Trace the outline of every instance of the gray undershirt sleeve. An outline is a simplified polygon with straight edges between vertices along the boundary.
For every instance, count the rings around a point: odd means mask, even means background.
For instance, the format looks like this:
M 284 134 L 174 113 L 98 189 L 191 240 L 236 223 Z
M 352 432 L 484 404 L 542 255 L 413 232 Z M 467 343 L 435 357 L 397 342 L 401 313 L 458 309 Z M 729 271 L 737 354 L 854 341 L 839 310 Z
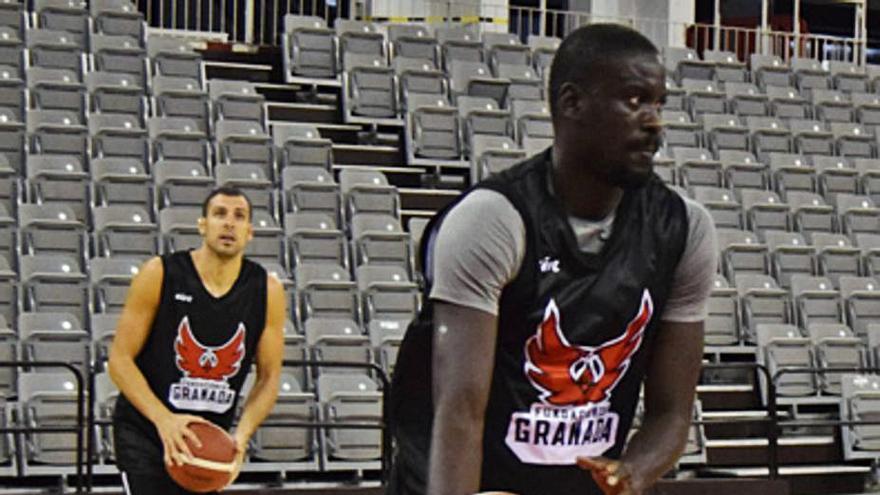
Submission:
M 500 294 L 503 288 L 516 277 L 525 252 L 525 226 L 518 212 L 506 197 L 495 191 L 484 189 L 477 189 L 471 192 L 447 213 L 435 238 L 433 249 L 433 283 L 430 294 L 430 298 L 483 311 L 494 315 L 498 315 Z

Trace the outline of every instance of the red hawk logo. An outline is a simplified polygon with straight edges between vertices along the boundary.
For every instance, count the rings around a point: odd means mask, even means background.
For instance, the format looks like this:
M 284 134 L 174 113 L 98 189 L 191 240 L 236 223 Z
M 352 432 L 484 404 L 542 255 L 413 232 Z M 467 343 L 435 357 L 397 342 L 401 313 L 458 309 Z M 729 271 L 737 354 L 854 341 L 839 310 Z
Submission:
M 525 370 L 532 384 L 542 392 L 541 400 L 550 405 L 582 405 L 602 402 L 610 398 L 610 394 L 627 370 L 631 359 L 640 346 L 644 332 L 653 314 L 653 304 L 649 291 L 644 290 L 639 312 L 628 325 L 624 333 L 618 337 L 597 347 L 574 346 L 568 343 L 561 329 L 559 311 L 553 299 L 548 303 L 544 318 L 537 331 L 526 343 L 526 359 Z
M 220 381 L 225 380 L 238 372 L 245 353 L 244 343 L 246 330 L 244 324 L 240 323 L 236 332 L 225 344 L 213 347 L 203 345 L 196 339 L 191 330 L 188 318 L 184 317 L 179 324 L 177 337 L 174 344 L 177 366 L 188 378 Z

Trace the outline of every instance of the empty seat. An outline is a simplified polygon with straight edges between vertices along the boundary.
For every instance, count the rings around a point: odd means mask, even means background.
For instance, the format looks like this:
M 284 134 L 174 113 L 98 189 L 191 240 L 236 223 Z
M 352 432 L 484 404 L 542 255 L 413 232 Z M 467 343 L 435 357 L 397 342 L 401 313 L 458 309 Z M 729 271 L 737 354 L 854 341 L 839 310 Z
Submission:
M 19 72 L 23 72 L 26 66 L 25 59 L 25 53 L 22 34 L 15 28 L 8 26 L 0 26 L 0 64 L 11 68 Z
M 126 35 L 93 35 L 91 42 L 91 52 L 95 70 L 104 72 L 125 74 L 133 78 L 137 86 L 143 89 L 147 87 L 147 58 L 146 53 L 139 40 Z
M 209 132 L 210 121 L 209 98 L 196 79 L 182 77 L 162 76 L 154 76 L 153 81 L 153 107 L 155 116 L 162 117 L 180 117 L 192 119 L 196 124 L 198 129 L 205 133 Z
M 732 191 L 727 189 L 712 187 L 702 187 L 698 186 L 693 188 L 693 197 L 699 202 L 704 205 L 712 217 L 717 228 L 738 229 L 742 229 L 744 226 L 740 205 Z
M 90 0 L 91 15 L 93 19 L 96 32 L 100 34 L 111 35 L 126 35 L 142 41 L 146 33 L 146 29 L 143 16 L 134 4 L 128 0 Z
M 836 195 L 841 193 L 854 194 L 858 189 L 858 172 L 852 165 L 850 160 L 845 157 L 835 157 L 818 155 L 813 157 L 813 165 L 816 170 L 818 178 L 818 191 L 826 198 L 832 198 Z
M 771 153 L 788 153 L 792 151 L 793 147 L 791 140 L 791 134 L 787 125 L 782 119 L 775 117 L 768 117 L 750 116 L 746 118 L 751 137 L 751 143 L 756 154 L 764 160 Z
M 836 153 L 839 155 L 854 158 L 871 158 L 874 154 L 874 140 L 869 129 L 860 124 L 839 122 L 832 122 L 830 125 L 836 144 Z
M 381 396 L 375 383 L 367 375 L 340 375 L 333 372 L 319 376 L 317 386 L 318 396 L 322 406 L 325 421 L 332 423 L 362 423 L 375 424 L 376 428 L 357 429 L 328 428 L 326 433 L 327 453 L 328 461 L 357 461 L 378 460 L 381 453 L 381 431 L 378 426 L 382 418 Z
M 282 170 L 289 166 L 315 166 L 330 170 L 332 162 L 332 142 L 328 139 L 322 138 L 317 128 L 311 124 L 275 123 L 272 128 L 272 135 L 278 161 L 278 168 Z
M 794 274 L 791 279 L 791 290 L 794 301 L 797 320 L 803 329 L 814 323 L 842 323 L 843 315 L 840 293 L 834 288 L 829 278 L 799 274 Z
M 229 165 L 251 164 L 262 167 L 267 178 L 274 181 L 275 177 L 273 149 L 270 136 L 264 132 L 261 126 L 253 122 L 245 121 L 235 121 L 223 120 L 217 122 L 215 131 L 217 143 L 217 162 Z
M 463 25 L 439 27 L 434 30 L 441 48 L 441 59 L 444 67 L 449 74 L 454 62 L 462 61 L 469 62 L 483 62 L 483 47 L 478 35 Z
M 687 79 L 682 81 L 682 87 L 686 93 L 686 107 L 692 116 L 695 116 L 702 113 L 711 113 L 722 114 L 726 112 L 726 99 L 724 94 L 713 81 L 692 80 Z
M 789 127 L 793 137 L 794 147 L 797 152 L 804 155 L 833 155 L 835 150 L 834 137 L 830 132 L 824 122 L 816 120 L 794 119 L 789 120 Z
M 294 77 L 334 78 L 337 72 L 337 42 L 333 31 L 327 27 L 324 20 L 316 16 L 298 16 L 289 14 L 284 16 L 284 35 L 282 36 L 285 76 L 288 81 Z
M 391 24 L 387 25 L 390 49 L 392 58 L 397 59 L 401 57 L 415 59 L 426 59 L 432 61 L 435 65 L 437 62 L 437 52 L 439 48 L 435 37 L 426 26 L 402 24 Z
M 29 146 L 32 153 L 76 156 L 82 166 L 86 164 L 88 145 L 87 129 L 83 126 L 77 114 L 68 111 L 58 110 L 32 110 L 27 113 L 27 124 L 29 139 Z
M 662 49 L 662 55 L 667 70 L 678 82 L 684 79 L 703 80 L 714 80 L 715 64 L 710 61 L 701 60 L 695 51 L 692 48 L 664 46 Z
M 723 173 L 721 164 L 708 149 L 676 147 L 671 150 L 672 156 L 675 160 L 679 176 L 679 184 L 685 187 L 692 186 L 702 186 L 719 187 L 723 185 Z
M 702 144 L 702 127 L 698 124 L 693 122 L 690 116 L 687 112 L 674 110 L 664 110 L 662 114 L 664 131 L 664 141 L 668 147 L 692 147 L 699 148 Z
M 764 324 L 757 325 L 757 339 L 759 347 L 759 361 L 766 366 L 771 374 L 775 376 L 780 370 L 788 368 L 810 368 L 814 367 L 813 347 L 810 339 L 802 335 L 796 326 L 785 324 Z M 814 373 L 787 373 L 780 375 L 776 383 L 778 395 L 792 397 L 813 395 L 818 391 Z
M 858 337 L 868 337 L 868 330 L 870 326 L 880 324 L 880 284 L 875 278 L 865 277 L 843 276 L 839 278 L 840 292 L 843 299 L 846 321 Z
M 385 37 L 372 22 L 344 19 L 340 18 L 335 21 L 335 28 L 339 44 L 339 51 L 343 64 L 345 64 L 347 57 L 354 54 L 377 56 L 387 60 L 387 52 L 385 44 Z
M 834 208 L 826 203 L 822 196 L 816 193 L 801 191 L 792 191 L 787 193 L 787 199 L 792 211 L 795 230 L 803 234 L 811 232 L 834 232 L 839 231 L 837 217 Z
M 401 267 L 365 264 L 357 268 L 357 281 L 363 306 L 363 314 L 370 333 L 384 329 L 397 329 L 397 335 L 401 338 L 408 324 L 417 314 L 421 305 L 421 295 L 417 285 L 409 281 L 409 275 Z
M 279 382 L 279 393 L 272 410 L 254 434 L 252 457 L 259 461 L 282 462 L 286 463 L 306 461 L 313 458 L 318 450 L 315 429 L 299 427 L 291 427 L 284 424 L 291 422 L 314 422 L 318 420 L 317 404 L 314 394 L 303 391 L 300 383 L 292 374 L 282 373 Z
M 399 217 L 400 201 L 396 187 L 389 185 L 387 179 L 383 173 L 370 170 L 346 169 L 340 172 L 339 181 L 347 218 L 352 218 L 359 213 L 386 214 L 396 218 Z
M 749 142 L 749 130 L 740 120 L 736 115 L 730 114 L 713 114 L 705 113 L 700 116 L 709 142 L 709 148 L 717 154 L 721 149 L 729 149 L 745 151 L 750 149 Z
M 394 70 L 387 65 L 383 56 L 351 53 L 346 56 L 344 63 L 345 91 L 345 111 L 352 115 L 376 118 L 395 118 L 398 113 L 398 107 L 394 81 Z
M 748 342 L 756 342 L 756 333 L 759 326 L 764 323 L 777 324 L 794 324 L 791 308 L 791 300 L 788 291 L 779 288 L 774 279 L 767 275 L 747 273 L 736 276 L 735 283 L 741 304 L 740 327 L 744 340 Z
M 152 177 L 147 173 L 145 164 L 138 159 L 122 158 L 94 158 L 91 165 L 92 169 L 92 205 L 135 205 L 150 211 L 153 211 L 153 184 Z
M 89 108 L 92 113 L 123 114 L 134 116 L 142 125 L 146 117 L 147 109 L 147 101 L 144 95 L 144 87 L 138 84 L 137 80 L 130 74 L 100 72 L 96 71 L 86 74 L 86 83 L 89 95 Z
M 498 103 L 490 98 L 482 97 L 460 96 L 457 103 L 460 117 L 462 121 L 463 134 L 468 152 L 470 155 L 470 145 L 475 135 L 487 135 L 507 137 L 514 137 L 513 121 L 508 111 L 500 109 Z
M 784 64 L 780 57 L 775 55 L 750 54 L 750 64 L 754 80 L 763 88 L 770 86 L 790 86 L 792 82 L 792 76 L 790 68 Z
M 843 233 L 849 235 L 851 239 L 855 239 L 855 236 L 860 233 L 873 234 L 880 233 L 880 207 L 878 209 L 870 197 L 851 194 L 842 193 L 834 195 L 834 200 L 841 223 Z
M 150 155 L 150 147 L 147 132 L 141 127 L 137 117 L 121 114 L 103 114 L 99 113 L 89 116 L 89 128 L 92 141 L 92 154 L 97 158 L 121 158 L 137 160 L 145 166 L 149 163 Z
M 90 277 L 92 289 L 94 296 L 94 311 L 101 313 L 121 313 L 124 305 L 126 296 L 132 279 L 139 271 L 140 260 L 117 258 L 94 258 L 90 264 Z
M 25 255 L 20 258 L 20 268 L 22 309 L 26 312 L 61 312 L 73 314 L 80 322 L 86 321 L 88 311 L 88 288 L 85 275 L 81 270 L 78 262 L 74 257 L 65 255 Z
M 278 225 L 271 213 L 262 209 L 255 209 L 252 214 L 253 237 L 247 247 L 246 254 L 255 261 L 265 264 L 273 264 L 282 266 L 285 264 L 286 250 L 283 228 Z
M 250 201 L 253 210 L 259 210 L 274 215 L 276 210 L 276 200 L 275 191 L 271 180 L 266 176 L 263 168 L 255 164 L 238 164 L 234 165 L 218 164 L 214 171 L 218 186 L 228 185 L 236 187 L 244 192 Z
M 410 155 L 417 158 L 436 159 L 459 159 L 462 153 L 461 144 L 459 138 L 460 133 L 459 126 L 458 112 L 455 107 L 451 107 L 441 98 L 430 96 L 411 95 L 408 100 L 407 128 Z
M 150 61 L 153 76 L 177 77 L 190 79 L 198 81 L 199 88 L 201 88 L 201 62 L 202 58 L 185 39 L 157 35 L 149 37 L 147 41 L 147 54 Z
M 830 71 L 824 68 L 819 60 L 808 58 L 795 57 L 791 61 L 791 65 L 794 75 L 795 86 L 800 90 L 827 89 L 831 89 L 831 84 Z
M 750 273 L 763 274 L 769 273 L 769 259 L 767 246 L 759 241 L 757 235 L 749 231 L 728 229 L 717 229 L 718 244 L 721 254 L 720 261 L 723 273 L 732 281 L 736 274 Z
M 528 47 L 523 45 L 517 35 L 512 33 L 506 33 L 484 32 L 482 35 L 485 55 L 484 59 L 486 60 L 495 73 L 501 77 L 499 71 L 500 67 L 505 66 L 526 67 L 531 65 L 531 51 Z
M 839 278 L 844 275 L 858 275 L 860 266 L 860 252 L 858 248 L 854 248 L 846 235 L 821 232 L 811 232 L 808 237 L 817 250 L 819 273 L 829 278 L 837 286 Z
M 793 232 L 768 231 L 763 234 L 769 249 L 771 261 L 771 273 L 782 287 L 787 288 L 791 287 L 791 277 L 796 274 L 810 276 L 814 275 L 817 270 L 815 256 L 815 249 L 809 245 L 801 234 Z
M 157 205 L 160 209 L 169 206 L 177 206 L 200 207 L 214 185 L 214 181 L 200 164 L 196 162 L 167 160 L 155 163 L 154 170 L 156 189 Z
M 723 168 L 725 184 L 736 189 L 754 188 L 755 189 L 768 189 L 770 185 L 768 167 L 757 159 L 754 154 L 748 151 L 736 150 L 720 150 L 718 156 Z
M 404 109 L 409 110 L 408 101 L 410 94 L 423 94 L 435 96 L 445 100 L 448 92 L 448 83 L 444 72 L 438 69 L 432 60 L 426 59 L 411 58 L 400 56 L 393 60 L 392 64 L 397 81 L 400 105 Z
M 290 266 L 295 267 L 305 263 L 329 263 L 342 266 L 348 266 L 348 246 L 344 233 L 336 227 L 334 219 L 324 213 L 308 212 L 298 212 L 285 214 L 284 228 L 288 239 Z
M 351 229 L 352 251 L 356 266 L 366 263 L 375 264 L 387 264 L 401 267 L 408 273 L 412 273 L 413 252 L 409 242 L 409 236 L 402 229 L 397 219 L 389 215 L 370 213 L 359 213 L 350 219 Z
M 7 65 L 0 65 L 0 108 L 9 111 L 14 121 L 23 121 L 26 103 L 25 96 L 25 84 L 23 78 L 23 74 L 15 67 Z
M 786 198 L 790 191 L 817 192 L 817 179 L 815 170 L 808 159 L 801 154 L 777 153 L 769 153 L 769 164 L 772 176 L 774 189 Z
M 853 63 L 833 60 L 829 62 L 829 68 L 832 78 L 834 88 L 840 91 L 851 92 L 864 92 L 868 90 L 868 82 L 864 67 L 861 67 Z
M 80 267 L 85 266 L 88 245 L 85 223 L 77 219 L 72 209 L 66 205 L 56 204 L 25 204 L 19 206 L 18 213 L 21 238 L 20 243 L 21 253 L 26 255 L 43 254 L 50 255 L 54 254 L 67 255 L 76 259 Z
M 202 213 L 199 207 L 167 207 L 159 211 L 159 226 L 162 238 L 162 245 L 165 252 L 198 248 L 203 242 L 197 228 L 197 222 Z
M 82 164 L 77 157 L 61 155 L 31 155 L 28 159 L 27 167 L 28 199 L 32 203 L 55 204 L 65 205 L 71 209 L 79 221 L 86 224 L 88 220 L 89 192 L 89 175 L 83 168 Z
M 302 322 L 306 322 L 313 317 L 343 319 L 354 321 L 360 321 L 360 305 L 356 285 L 351 281 L 349 272 L 341 266 L 327 263 L 304 263 L 296 266 L 294 273 L 296 284 L 296 304 L 298 320 Z M 349 333 L 361 333 L 352 329 Z
M 80 120 L 84 119 L 86 102 L 85 87 L 80 81 L 76 74 L 66 69 L 50 69 L 38 67 L 33 67 L 28 70 L 28 88 L 32 106 L 37 109 L 46 110 L 61 110 L 74 112 Z
M 757 232 L 761 232 L 769 230 L 786 231 L 792 230 L 792 222 L 789 215 L 789 205 L 783 202 L 774 191 L 744 189 L 739 192 L 746 220 L 746 224 L 749 229 Z
M 77 412 L 77 382 L 69 372 L 33 372 L 20 374 L 18 381 L 21 426 L 72 428 L 70 433 L 26 433 L 26 452 L 23 453 L 28 462 L 54 464 L 74 465 L 76 461 L 77 444 L 75 435 Z
M 497 70 L 498 77 L 510 81 L 508 88 L 506 107 L 509 108 L 514 100 L 544 100 L 544 87 L 543 82 L 530 66 L 506 65 L 500 65 Z
M 518 100 L 513 102 L 511 108 L 517 140 L 525 149 L 526 139 L 552 140 L 554 134 L 552 120 L 548 103 L 543 101 Z
M 149 122 L 149 134 L 155 156 L 157 161 L 164 160 L 193 161 L 205 167 L 209 164 L 210 150 L 206 132 L 199 124 L 197 120 L 181 117 L 152 117 Z
M 71 70 L 77 77 L 80 82 L 86 69 L 85 46 L 83 37 L 71 32 L 40 28 L 29 30 L 27 37 L 28 59 L 31 66 L 48 68 L 65 69 Z
M 837 323 L 816 323 L 811 325 L 806 329 L 815 347 L 816 364 L 822 370 L 832 368 L 836 369 L 849 368 L 854 372 L 865 366 L 864 357 L 866 351 L 861 340 L 854 336 L 851 330 L 845 325 Z M 841 378 L 844 372 L 836 371 L 820 371 L 820 387 L 823 393 L 831 395 L 841 395 Z
M 867 93 L 852 93 L 851 98 L 854 108 L 856 121 L 864 125 L 870 125 L 875 126 L 880 125 L 880 95 Z
M 510 81 L 494 77 L 486 64 L 478 61 L 456 60 L 449 70 L 450 92 L 454 98 L 463 95 L 493 98 L 500 106 L 505 102 Z
M 880 274 L 880 234 L 866 233 L 856 234 L 856 244 L 862 251 L 863 269 L 863 273 L 869 276 L 876 277 Z
M 72 2 L 68 0 L 34 0 L 33 5 L 34 12 L 38 27 L 48 29 L 66 31 L 77 34 L 81 36 L 87 36 L 89 33 L 89 13 L 84 2 Z
M 704 60 L 714 63 L 715 67 L 715 79 L 725 84 L 732 82 L 735 83 L 748 81 L 749 76 L 748 71 L 744 63 L 740 61 L 735 53 L 729 51 L 713 50 L 703 50 L 703 56 Z
M 740 116 L 766 116 L 769 112 L 768 99 L 766 94 L 758 88 L 753 83 L 737 82 L 727 82 L 724 86 L 728 101 L 730 111 Z
M 538 75 L 545 78 L 545 74 L 549 74 L 549 69 L 553 58 L 561 43 L 560 39 L 555 37 L 541 36 L 530 34 L 528 38 L 528 44 L 532 50 L 532 60 Z
M 712 286 L 708 301 L 708 313 L 705 323 L 704 344 L 709 345 L 736 345 L 740 339 L 738 326 L 739 314 L 739 303 L 736 290 L 730 287 L 726 279 L 721 274 L 716 274 Z
M 512 140 L 508 137 L 501 136 L 475 135 L 471 144 L 471 183 L 475 183 L 488 176 L 502 171 L 525 159 L 527 155 L 525 151 L 518 149 Z
M 811 93 L 816 118 L 828 122 L 851 122 L 853 119 L 853 108 L 851 103 L 847 94 L 833 90 L 827 90 L 813 89 Z
M 257 92 L 253 84 L 243 81 L 212 79 L 209 83 L 209 94 L 213 103 L 214 113 L 214 118 L 218 120 L 235 120 L 256 122 L 261 128 L 265 128 L 265 121 L 266 117 L 264 108 L 265 98 Z
M 341 200 L 339 192 L 339 187 L 326 169 L 319 167 L 287 167 L 282 172 L 281 182 L 285 212 L 316 212 L 326 214 L 335 220 L 340 217 L 341 209 Z
M 876 202 L 880 202 L 880 160 L 876 159 L 871 159 L 857 158 L 854 160 L 855 166 L 859 173 L 861 186 L 863 193 L 871 197 Z
M 158 226 L 152 222 L 148 213 L 142 207 L 113 205 L 93 208 L 94 224 L 94 243 L 96 255 L 105 257 L 144 259 L 157 254 L 159 250 L 158 239 Z
M 764 88 L 770 103 L 771 114 L 779 118 L 797 118 L 802 119 L 811 117 L 812 109 L 810 104 L 799 92 L 796 88 L 788 86 L 784 87 L 778 86 L 769 86 Z

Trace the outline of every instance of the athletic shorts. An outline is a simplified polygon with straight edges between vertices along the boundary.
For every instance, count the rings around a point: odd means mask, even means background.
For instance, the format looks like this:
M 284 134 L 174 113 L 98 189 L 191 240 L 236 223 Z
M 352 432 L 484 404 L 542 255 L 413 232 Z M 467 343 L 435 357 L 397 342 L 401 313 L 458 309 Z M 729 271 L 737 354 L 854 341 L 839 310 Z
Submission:
M 121 471 L 122 482 L 125 495 L 186 495 L 195 494 L 195 492 L 191 492 L 182 488 L 173 481 L 164 469 L 161 473 L 147 474 L 129 473 Z

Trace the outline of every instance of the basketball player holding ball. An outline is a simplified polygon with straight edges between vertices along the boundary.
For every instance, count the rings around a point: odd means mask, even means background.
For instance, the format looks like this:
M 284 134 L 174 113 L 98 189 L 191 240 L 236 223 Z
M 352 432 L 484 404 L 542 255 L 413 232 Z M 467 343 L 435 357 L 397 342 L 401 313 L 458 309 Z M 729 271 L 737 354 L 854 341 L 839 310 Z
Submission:
M 671 190 L 653 173 L 652 158 L 661 141 L 661 108 L 665 100 L 665 74 L 655 46 L 640 33 L 620 25 L 594 24 L 575 29 L 562 43 L 550 68 L 549 99 L 555 134 L 552 148 L 482 182 L 433 219 L 422 238 L 421 258 L 429 292 L 422 312 L 410 326 L 398 354 L 392 388 L 391 419 L 397 446 L 388 495 L 459 495 L 480 492 L 510 492 L 521 495 L 640 495 L 673 466 L 685 447 L 702 356 L 703 322 L 717 260 L 714 226 L 705 208 Z M 640 430 L 626 442 L 644 381 L 645 415 Z
M 256 366 L 256 381 L 246 401 L 233 437 L 237 453 L 230 482 L 237 476 L 250 437 L 272 409 L 277 397 L 283 352 L 283 329 L 285 318 L 285 294 L 281 283 L 258 264 L 244 258 L 244 249 L 252 238 L 251 203 L 239 189 L 225 186 L 212 191 L 203 204 L 198 227 L 203 242 L 197 250 L 172 252 L 146 261 L 132 282 L 110 351 L 108 372 L 120 391 L 113 418 L 116 460 L 127 495 L 188 493 L 168 476 L 165 465 L 182 465 L 192 456 L 186 441 L 200 445 L 188 423 L 209 421 L 228 431 L 232 425 L 241 388 L 253 362 Z

